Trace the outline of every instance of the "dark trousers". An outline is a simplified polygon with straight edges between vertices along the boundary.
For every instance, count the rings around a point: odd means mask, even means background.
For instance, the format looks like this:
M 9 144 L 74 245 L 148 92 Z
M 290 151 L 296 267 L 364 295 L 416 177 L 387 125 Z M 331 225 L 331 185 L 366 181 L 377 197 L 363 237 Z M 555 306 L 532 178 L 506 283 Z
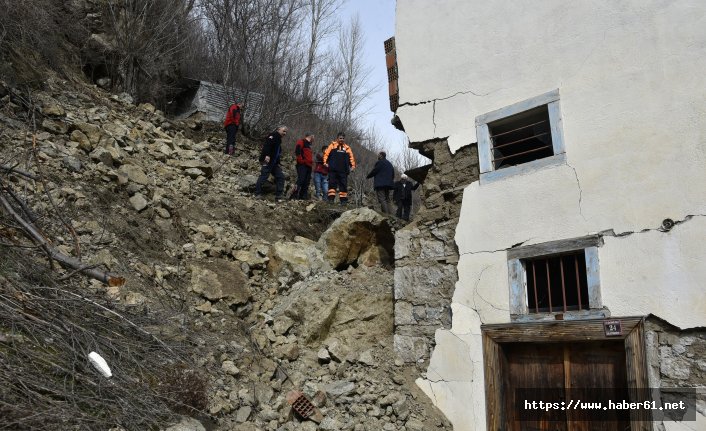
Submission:
M 380 204 L 382 212 L 386 214 L 391 214 L 390 195 L 390 189 L 386 188 L 375 188 L 377 199 Z
M 347 183 L 348 173 L 344 172 L 330 171 L 329 174 L 329 181 L 328 200 L 332 203 L 336 197 L 336 192 L 338 188 L 338 193 L 341 204 L 346 204 L 348 200 Z
M 234 153 L 236 141 L 236 137 L 238 129 L 238 126 L 234 125 L 229 125 L 225 127 L 226 133 L 226 142 L 225 153 L 231 155 Z
M 259 177 L 256 183 L 256 195 L 262 195 L 262 185 L 269 177 L 271 173 L 274 176 L 276 185 L 276 197 L 281 198 L 283 194 L 285 178 L 280 166 L 276 164 L 261 165 L 261 172 Z
M 297 192 L 296 197 L 299 199 L 308 199 L 308 192 L 309 184 L 311 179 L 312 171 L 312 167 L 304 165 L 296 165 L 297 175 Z
M 409 222 L 412 203 L 411 201 L 398 201 L 397 203 L 397 207 L 396 216 L 403 219 Z

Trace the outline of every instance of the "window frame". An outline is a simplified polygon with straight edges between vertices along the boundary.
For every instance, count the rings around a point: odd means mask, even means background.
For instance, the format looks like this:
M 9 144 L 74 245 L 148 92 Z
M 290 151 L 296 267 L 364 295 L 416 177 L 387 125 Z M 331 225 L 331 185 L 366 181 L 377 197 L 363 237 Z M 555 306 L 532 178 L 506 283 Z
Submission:
M 603 244 L 601 236 L 590 236 L 549 242 L 510 249 L 507 254 L 509 289 L 509 308 L 512 321 L 555 320 L 559 314 L 566 320 L 608 317 L 608 313 L 603 307 L 601 299 L 598 248 Z M 580 310 L 544 312 L 531 312 L 528 304 L 526 259 L 535 258 L 570 252 L 584 249 L 589 305 L 589 310 Z
M 543 168 L 547 166 L 554 166 L 566 163 L 565 150 L 559 95 L 560 90 L 556 89 L 546 93 L 476 117 L 475 122 L 477 135 L 480 175 L 481 184 Z M 553 156 L 538 159 L 517 165 L 499 169 L 494 168 L 492 159 L 493 149 L 488 124 L 544 105 L 546 105 L 548 110 L 552 142 Z

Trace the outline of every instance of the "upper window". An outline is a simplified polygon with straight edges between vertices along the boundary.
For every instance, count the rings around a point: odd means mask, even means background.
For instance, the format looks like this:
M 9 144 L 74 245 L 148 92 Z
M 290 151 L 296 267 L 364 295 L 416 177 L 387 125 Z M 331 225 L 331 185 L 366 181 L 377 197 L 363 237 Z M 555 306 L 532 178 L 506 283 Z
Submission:
M 598 263 L 598 247 L 602 242 L 597 236 L 558 241 L 516 248 L 508 251 L 508 261 L 510 292 L 510 310 L 513 318 L 534 317 L 542 319 L 557 314 L 576 314 L 582 317 L 602 317 Z
M 481 177 L 481 182 L 495 179 L 541 167 L 565 162 L 558 89 L 547 93 L 477 117 L 476 121 Z

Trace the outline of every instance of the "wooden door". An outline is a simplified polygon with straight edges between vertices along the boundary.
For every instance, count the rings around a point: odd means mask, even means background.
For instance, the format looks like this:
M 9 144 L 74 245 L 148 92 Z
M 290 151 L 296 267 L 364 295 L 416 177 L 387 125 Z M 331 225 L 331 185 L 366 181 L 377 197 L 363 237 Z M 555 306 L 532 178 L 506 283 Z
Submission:
M 581 389 L 598 388 L 625 388 L 627 384 L 624 347 L 622 342 L 587 342 L 580 343 L 545 344 L 531 343 L 515 343 L 503 345 L 506 368 L 504 388 L 507 429 L 513 431 L 624 431 L 630 429 L 629 421 L 604 421 L 597 417 L 590 418 L 593 412 L 571 409 L 567 410 L 555 409 L 538 412 L 530 418 L 520 416 L 518 406 L 525 402 L 522 392 L 518 393 L 517 389 L 532 389 L 542 394 L 540 398 L 545 402 L 561 404 L 579 400 L 587 401 L 598 396 L 605 401 L 605 393 Z
M 504 346 L 508 369 L 505 397 L 509 431 L 568 431 L 565 414 L 553 410 L 547 411 L 538 411 L 531 421 L 520 417 L 517 407 L 524 403 L 522 393 L 518 393 L 517 389 L 550 389 L 546 393 L 546 402 L 561 402 L 564 396 L 564 368 L 563 349 L 562 345 L 518 343 Z
M 567 399 L 581 400 L 588 403 L 599 402 L 605 402 L 609 399 L 614 400 L 627 399 L 627 377 L 624 344 L 620 342 L 571 343 L 565 347 L 565 360 Z M 607 416 L 617 413 L 628 413 L 623 412 L 570 409 L 566 413 L 570 431 L 597 431 L 630 430 L 629 414 L 621 420 L 608 420 Z

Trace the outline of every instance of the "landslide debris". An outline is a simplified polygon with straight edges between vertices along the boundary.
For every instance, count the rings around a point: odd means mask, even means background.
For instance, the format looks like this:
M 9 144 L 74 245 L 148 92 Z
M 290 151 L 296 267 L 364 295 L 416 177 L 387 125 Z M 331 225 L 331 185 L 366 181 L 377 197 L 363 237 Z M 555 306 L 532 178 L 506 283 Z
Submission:
M 173 121 L 149 104 L 134 105 L 127 95 L 111 95 L 93 86 L 49 78 L 41 91 L 28 92 L 0 84 L 0 164 L 29 172 L 44 180 L 33 180 L 3 170 L 0 175 L 4 185 L 19 193 L 36 223 L 62 252 L 127 278 L 124 285 L 110 287 L 59 267 L 49 268 L 41 250 L 26 247 L 31 244 L 5 215 L 0 215 L 0 412 L 14 429 L 209 430 L 428 430 L 452 428 L 414 383 L 418 370 L 403 364 L 393 352 L 392 229 L 387 219 L 366 208 L 348 211 L 317 201 L 289 201 L 282 204 L 252 199 L 259 144 L 239 136 L 235 157 L 223 156 L 221 127 L 193 120 Z M 320 424 L 297 416 L 286 401 L 288 391 L 301 390 L 324 415 Z M 101 378 L 85 359 L 90 350 L 98 351 L 114 369 L 111 381 Z M 289 155 L 282 164 L 291 180 L 293 162 Z M 27 381 L 41 393 L 24 390 Z

